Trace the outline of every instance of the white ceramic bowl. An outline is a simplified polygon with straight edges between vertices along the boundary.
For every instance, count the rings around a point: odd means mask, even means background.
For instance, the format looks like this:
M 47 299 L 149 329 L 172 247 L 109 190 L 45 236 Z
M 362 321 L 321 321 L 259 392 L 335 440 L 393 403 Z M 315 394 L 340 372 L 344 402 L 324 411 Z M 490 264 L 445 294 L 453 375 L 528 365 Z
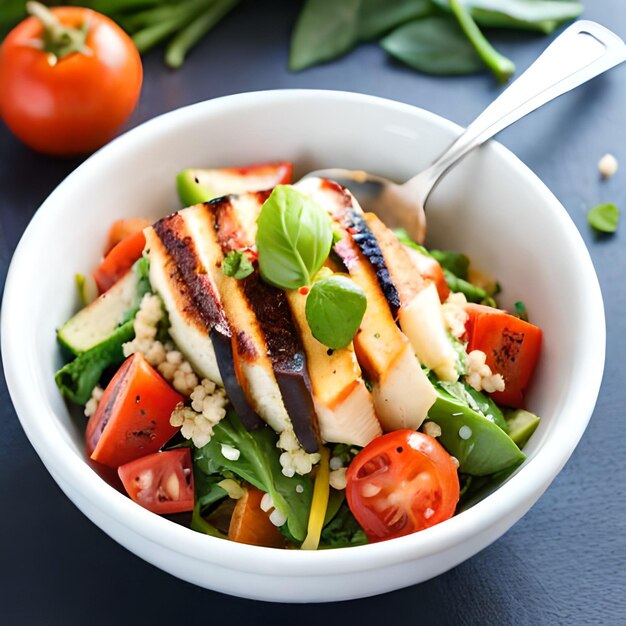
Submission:
M 430 243 L 467 252 L 479 267 L 492 271 L 504 287 L 501 300 L 506 307 L 523 298 L 535 322 L 544 329 L 544 349 L 528 405 L 544 419 L 526 448 L 528 459 L 508 482 L 474 507 L 441 524 L 414 535 L 363 547 L 315 552 L 283 551 L 241 545 L 201 535 L 142 509 L 104 482 L 85 462 L 82 423 L 72 419 L 52 379 L 61 362 L 54 331 L 77 307 L 73 275 L 96 265 L 108 225 L 117 217 L 141 215 L 157 218 L 178 208 L 173 177 L 180 169 L 192 166 L 224 166 L 283 159 L 294 160 L 299 174 L 320 167 L 336 166 L 363 169 L 403 180 L 429 163 L 461 130 L 454 124 L 417 108 L 382 99 L 350 93 L 317 91 L 273 91 L 224 97 L 171 112 L 130 131 L 90 158 L 59 186 L 38 211 L 19 244 L 7 278 L 2 315 L 2 353 L 9 390 L 25 432 L 53 477 L 72 501 L 100 528 L 135 554 L 174 575 L 204 587 L 249 598 L 293 602 L 342 600 L 380 593 L 418 583 L 450 569 L 496 540 L 532 506 L 566 463 L 589 421 L 599 389 L 604 362 L 605 326 L 601 293 L 588 252 L 565 210 L 541 181 L 512 154 L 495 142 L 474 153 L 446 177 L 428 203 Z

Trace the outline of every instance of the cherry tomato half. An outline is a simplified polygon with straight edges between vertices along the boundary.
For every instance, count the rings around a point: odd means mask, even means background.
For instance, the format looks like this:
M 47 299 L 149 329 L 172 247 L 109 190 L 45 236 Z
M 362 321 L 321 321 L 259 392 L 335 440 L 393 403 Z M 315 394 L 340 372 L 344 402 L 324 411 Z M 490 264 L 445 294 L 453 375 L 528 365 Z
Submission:
M 531 379 L 540 354 L 542 341 L 542 332 L 540 328 L 500 310 L 476 304 L 469 304 L 465 307 L 468 314 L 466 329 L 468 342 L 467 351 L 480 350 L 486 354 L 486 363 L 493 372 L 501 374 L 506 382 L 504 391 L 491 393 L 492 398 L 499 404 L 519 408 L 524 407 L 524 395 Z
M 456 464 L 442 446 L 433 438 L 425 434 L 410 430 L 399 430 L 378 437 L 371 442 L 354 458 L 347 471 L 346 497 L 351 511 L 364 530 L 370 541 L 375 542 L 399 537 L 425 529 L 452 517 L 459 499 L 459 483 Z
M 92 273 L 100 294 L 104 293 L 129 271 L 133 264 L 141 257 L 145 244 L 145 236 L 142 229 L 127 236 L 118 243 L 110 250 L 101 263 Z
M 157 451 L 179 430 L 170 425 L 169 418 L 176 405 L 183 400 L 151 366 L 139 352 L 124 361 L 104 392 L 96 411 L 89 419 L 85 433 L 87 453 L 93 461 L 115 468 L 143 456 Z
M 104 252 L 105 256 L 120 242 L 130 236 L 134 235 L 150 225 L 151 223 L 148 219 L 139 217 L 134 218 L 120 219 L 115 221 L 110 227 Z
M 148 455 L 125 464 L 119 467 L 118 474 L 128 494 L 133 501 L 154 513 L 163 514 L 171 514 L 194 510 L 194 487 L 190 448 L 182 448 Z
M 64 26 L 79 29 L 86 25 L 87 33 L 82 50 L 57 57 L 41 48 L 45 26 L 35 17 L 28 17 L 10 32 L 0 48 L 0 112 L 7 125 L 16 136 L 34 150 L 50 154 L 67 156 L 88 153 L 100 147 L 112 138 L 116 131 L 129 117 L 136 105 L 142 84 L 142 66 L 138 51 L 129 36 L 110 19 L 94 11 L 79 7 L 59 7 L 48 10 Z

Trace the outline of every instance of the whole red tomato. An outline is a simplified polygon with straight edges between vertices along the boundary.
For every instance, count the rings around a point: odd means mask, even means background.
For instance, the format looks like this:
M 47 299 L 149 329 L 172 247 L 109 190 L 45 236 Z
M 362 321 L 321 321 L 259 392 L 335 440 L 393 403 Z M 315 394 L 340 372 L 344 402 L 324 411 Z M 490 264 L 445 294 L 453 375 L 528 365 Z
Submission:
M 102 146 L 113 137 L 116 131 L 129 117 L 136 105 L 142 84 L 142 66 L 138 51 L 129 36 L 110 19 L 94 11 L 78 7 L 59 7 L 48 10 L 40 6 L 44 17 L 28 17 L 11 31 L 0 48 L 0 114 L 13 133 L 34 150 L 50 154 L 68 156 L 88 153 Z M 75 41 L 68 49 L 66 42 L 68 29 Z M 85 35 L 81 36 L 80 29 L 86 29 Z

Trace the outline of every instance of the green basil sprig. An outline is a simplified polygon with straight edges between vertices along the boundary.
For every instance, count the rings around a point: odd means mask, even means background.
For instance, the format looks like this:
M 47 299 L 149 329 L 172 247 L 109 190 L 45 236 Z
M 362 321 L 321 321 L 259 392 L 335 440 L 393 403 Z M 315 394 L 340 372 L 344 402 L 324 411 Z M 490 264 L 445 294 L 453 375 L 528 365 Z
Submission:
M 259 270 L 264 281 L 281 289 L 295 289 L 312 283 L 314 277 L 328 257 L 333 240 L 333 233 L 331 219 L 323 209 L 309 198 L 292 187 L 278 184 L 264 204 L 258 219 L 256 241 L 259 257 Z
M 306 301 L 305 311 L 308 324 L 314 337 L 323 344 L 332 349 L 340 349 L 346 347 L 352 340 L 359 328 L 367 306 L 367 301 L 364 291 L 348 278 L 340 275 L 334 275 L 314 283 Z
M 247 255 L 240 251 L 231 250 L 224 259 L 222 263 L 222 270 L 226 276 L 233 277 L 238 280 L 246 277 L 253 273 L 254 268 Z

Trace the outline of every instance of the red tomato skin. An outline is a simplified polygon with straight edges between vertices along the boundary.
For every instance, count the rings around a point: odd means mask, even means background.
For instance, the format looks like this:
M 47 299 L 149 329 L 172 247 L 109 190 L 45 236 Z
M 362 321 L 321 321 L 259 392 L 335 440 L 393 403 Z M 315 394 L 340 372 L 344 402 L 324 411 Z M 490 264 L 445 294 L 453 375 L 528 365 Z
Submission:
M 276 180 L 275 185 L 280 184 L 291 184 L 293 175 L 293 163 L 285 161 L 269 163 L 261 163 L 248 166 L 229 168 L 223 168 L 219 171 L 235 174 L 241 176 L 275 176 Z
M 468 342 L 467 351 L 480 350 L 486 354 L 486 362 L 493 372 L 501 374 L 505 382 L 505 391 L 490 394 L 495 402 L 502 405 L 517 408 L 524 408 L 524 395 L 531 380 L 541 352 L 542 340 L 542 330 L 536 326 L 500 310 L 476 304 L 467 304 L 466 309 L 469 315 L 466 325 L 466 330 Z
M 410 430 L 398 430 L 378 437 L 368 444 L 353 460 L 347 471 L 346 497 L 351 511 L 364 530 L 370 542 L 377 542 L 411 534 L 432 526 L 453 517 L 459 498 L 460 490 L 456 464 L 442 446 L 433 438 L 423 433 Z M 391 527 L 386 515 L 389 496 L 394 494 L 396 507 L 406 517 L 406 523 L 398 528 Z M 367 485 L 381 487 L 372 497 L 362 490 Z M 378 468 L 371 472 L 367 468 Z
M 128 236 L 114 246 L 93 273 L 93 277 L 98 288 L 100 294 L 104 293 L 129 271 L 135 262 L 141 257 L 145 244 L 145 236 L 142 230 Z
M 191 453 L 189 448 L 181 448 L 173 450 L 155 453 L 142 457 L 118 467 L 118 474 L 130 498 L 139 505 L 157 514 L 171 514 L 192 511 L 194 507 L 194 489 Z M 168 480 L 173 475 L 178 488 L 178 493 L 174 499 L 167 489 Z M 150 485 L 141 490 L 141 476 L 146 477 L 150 477 Z
M 43 27 L 37 18 L 29 17 L 15 27 L 5 39 L 0 49 L 0 110 L 6 124 L 16 136 L 34 150 L 44 153 L 61 156 L 73 156 L 92 152 L 109 141 L 134 110 L 140 93 L 143 71 L 138 51 L 126 33 L 110 19 L 94 11 L 78 7 L 57 7 L 50 10 L 66 26 L 80 27 L 87 19 L 90 28 L 85 44 L 94 54 L 72 53 L 60 59 L 52 66 L 47 53 L 33 48 L 32 41 L 42 39 Z
M 89 419 L 85 434 L 87 455 L 94 461 L 114 468 L 151 453 L 158 451 L 178 430 L 169 423 L 170 415 L 178 403 L 183 401 L 183 397 L 171 388 L 167 382 L 154 370 L 140 353 L 136 353 L 124 361 L 120 368 L 106 388 L 96 411 Z
M 151 223 L 148 219 L 139 217 L 129 218 L 116 220 L 109 229 L 107 240 L 104 250 L 105 257 L 119 242 L 136 233 L 151 225 Z

